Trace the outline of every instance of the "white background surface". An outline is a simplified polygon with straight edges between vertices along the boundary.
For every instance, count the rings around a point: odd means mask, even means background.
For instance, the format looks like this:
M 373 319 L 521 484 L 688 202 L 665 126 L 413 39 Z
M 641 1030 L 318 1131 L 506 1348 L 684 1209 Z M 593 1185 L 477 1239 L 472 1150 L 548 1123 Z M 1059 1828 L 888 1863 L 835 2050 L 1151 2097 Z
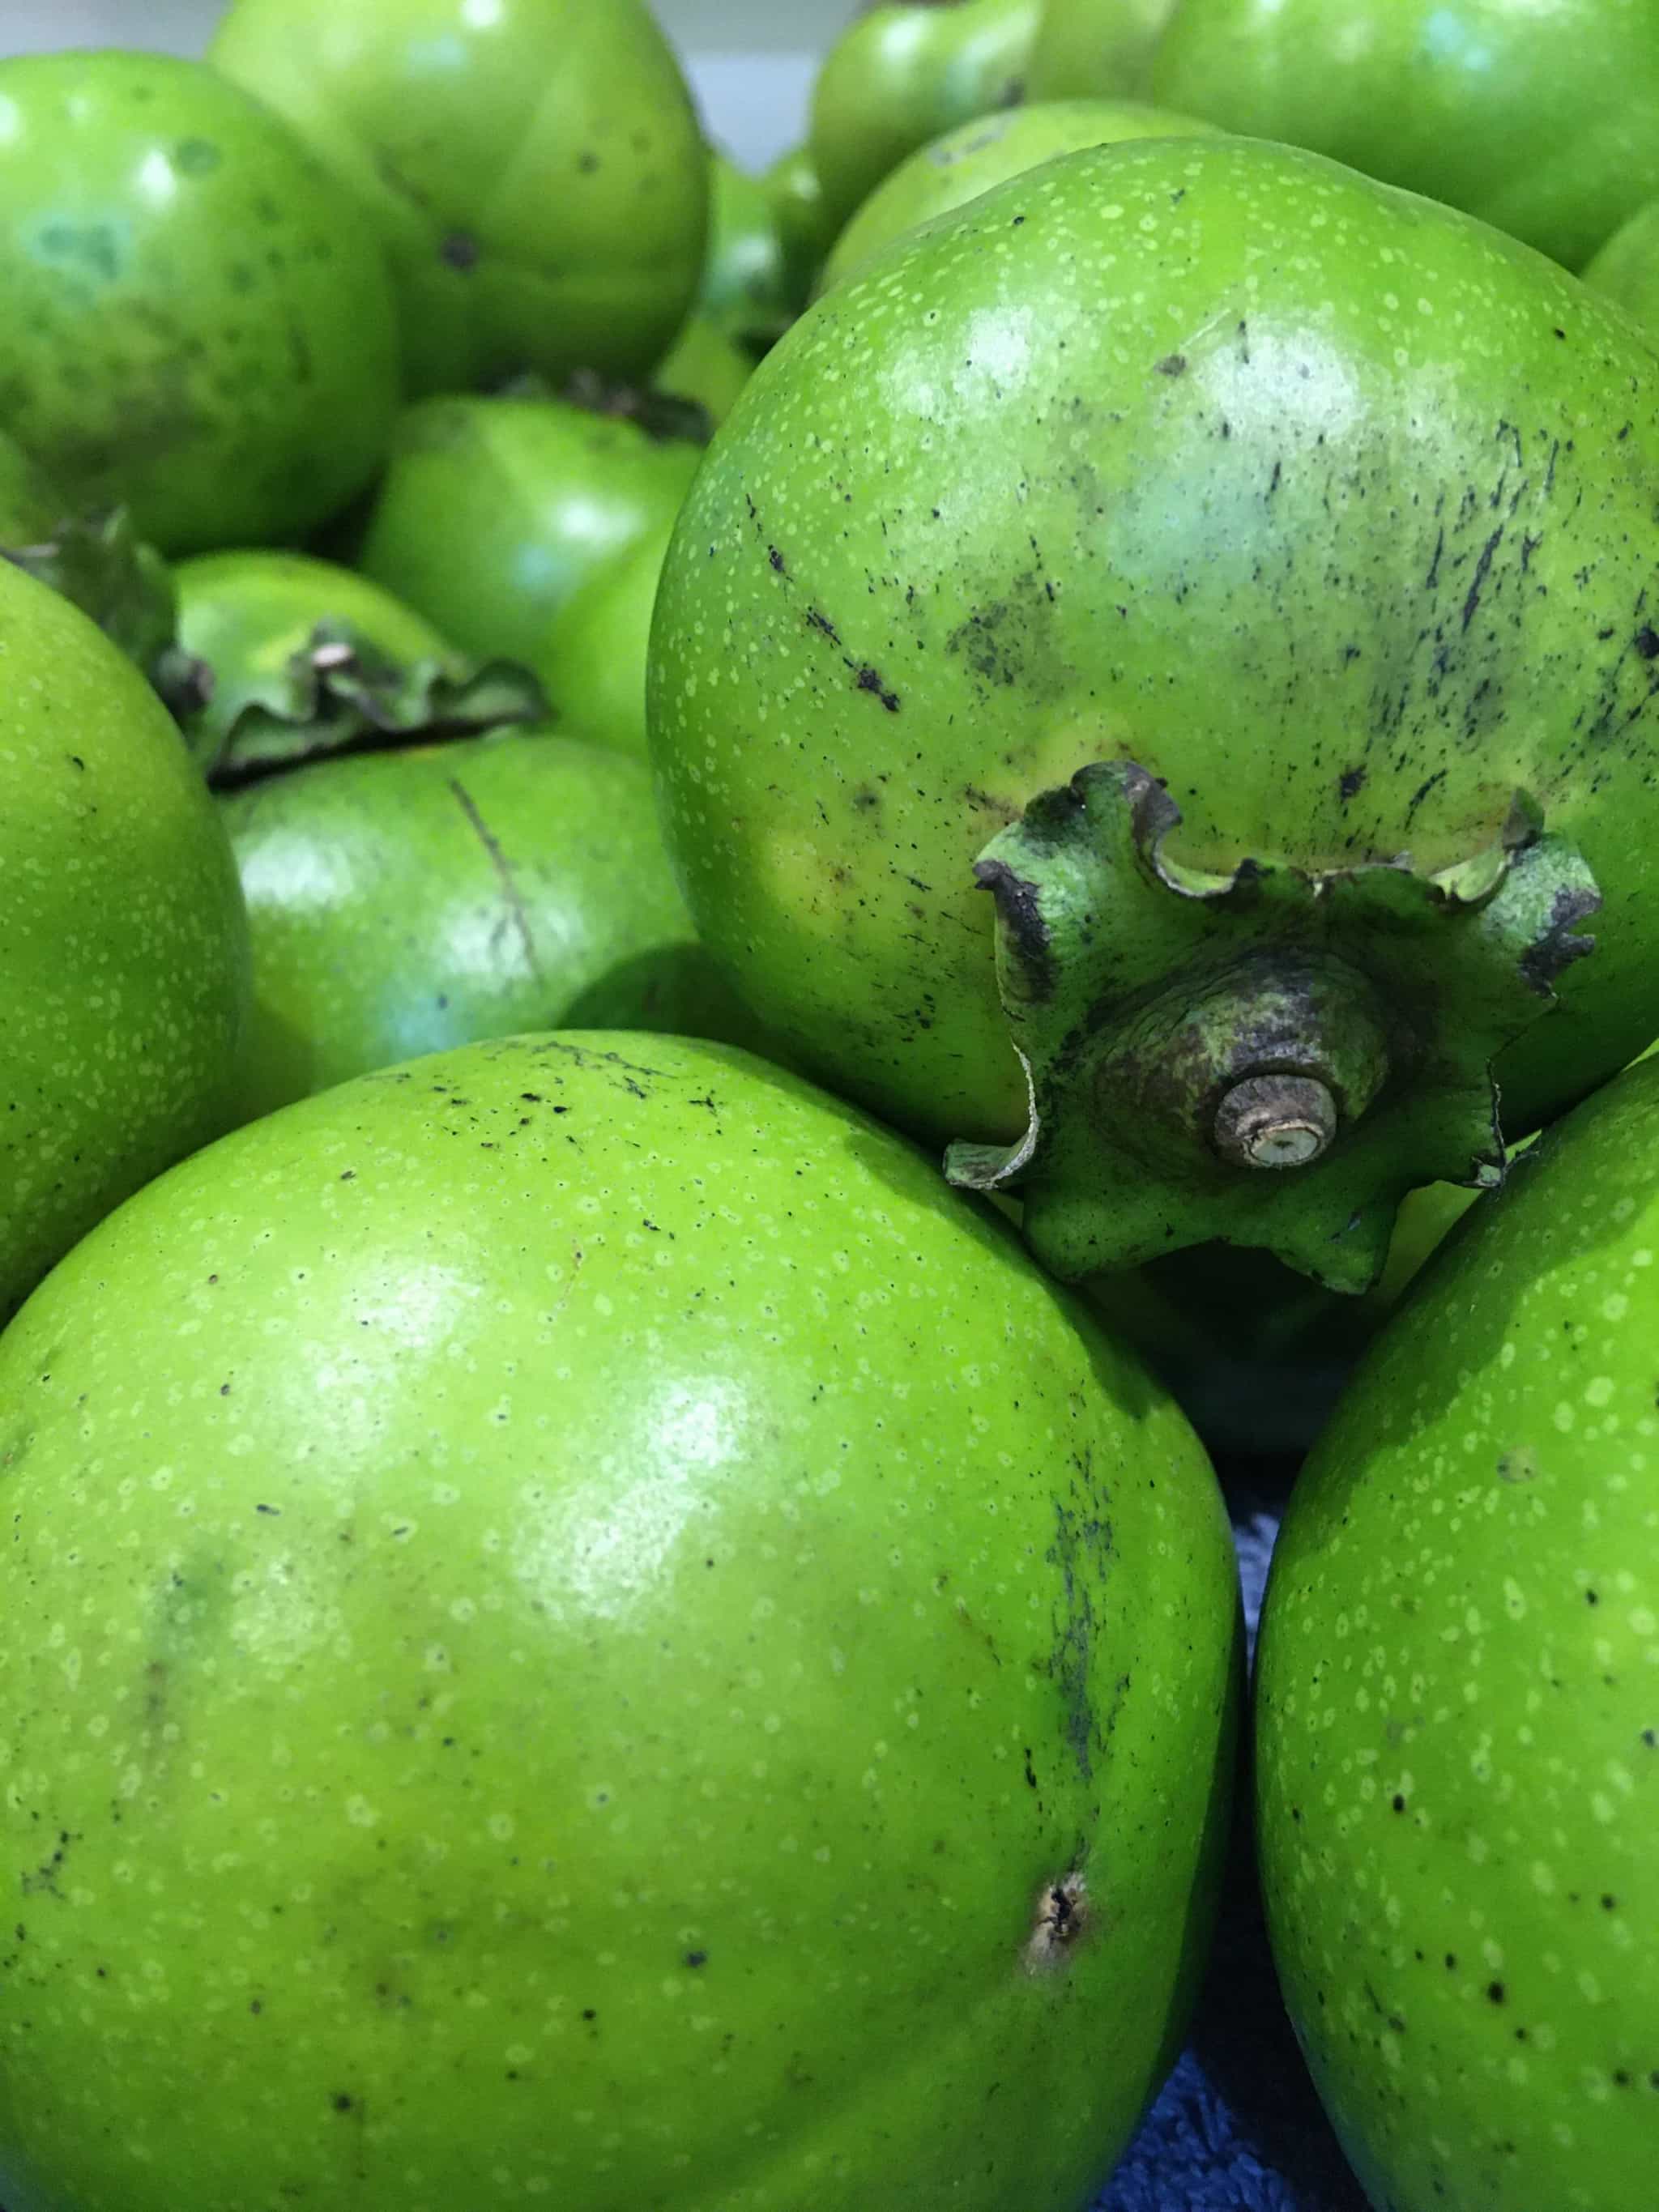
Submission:
M 803 132 L 811 76 L 819 54 L 855 11 L 856 0 L 656 0 L 656 12 L 686 63 L 711 133 L 741 161 L 760 167 L 797 141 Z M 0 48 L 11 52 L 86 45 L 124 45 L 199 52 L 220 10 L 221 0 L 0 0 Z

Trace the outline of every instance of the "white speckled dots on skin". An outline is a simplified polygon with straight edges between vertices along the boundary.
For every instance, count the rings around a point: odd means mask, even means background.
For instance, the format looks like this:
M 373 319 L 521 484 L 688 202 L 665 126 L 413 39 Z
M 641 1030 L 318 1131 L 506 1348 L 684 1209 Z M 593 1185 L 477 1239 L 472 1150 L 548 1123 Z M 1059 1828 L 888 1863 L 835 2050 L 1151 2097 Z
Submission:
M 861 2212 L 902 2171 L 917 2212 L 1073 2212 L 1127 2137 L 1180 2026 L 1206 1925 L 1228 1782 L 1237 1581 L 1214 1483 L 1179 1414 L 1030 1266 L 1001 1224 L 945 1189 L 930 1162 L 859 1115 L 742 1054 L 664 1039 L 588 1036 L 482 1045 L 353 1084 L 246 1129 L 146 1191 L 68 1261 L 0 1343 L 0 1446 L 11 1530 L 12 1595 L 0 1614 L 0 1850 L 23 1897 L 0 1964 L 0 2154 L 10 2212 L 279 2212 L 298 2191 L 320 2212 L 489 2212 L 546 2197 L 599 2212 L 680 2203 L 696 2212 Z
M 1659 2135 L 1659 1878 L 1651 1844 L 1659 1807 L 1659 1274 L 1653 1127 L 1659 1070 L 1647 1066 L 1617 1081 L 1544 1142 L 1436 1267 L 1375 1352 L 1312 1462 L 1286 1522 L 1265 1611 L 1258 1681 L 1259 1820 L 1274 1953 L 1316 2076 L 1379 2212 L 1626 2212 Z

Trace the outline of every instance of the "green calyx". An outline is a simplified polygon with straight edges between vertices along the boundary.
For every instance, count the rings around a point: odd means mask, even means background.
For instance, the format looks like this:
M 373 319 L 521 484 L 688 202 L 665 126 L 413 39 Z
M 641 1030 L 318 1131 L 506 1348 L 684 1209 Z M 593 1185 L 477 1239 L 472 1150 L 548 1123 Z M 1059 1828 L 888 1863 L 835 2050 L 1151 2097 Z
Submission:
M 102 513 L 64 518 L 34 542 L 0 545 L 0 555 L 79 607 L 146 674 L 170 711 L 181 720 L 204 703 L 211 681 L 203 664 L 179 645 L 177 635 L 178 598 L 171 571 L 155 550 L 141 540 L 125 507 Z
M 306 643 L 276 667 L 252 670 L 218 687 L 186 734 L 212 787 L 222 792 L 316 760 L 410 741 L 471 736 L 503 725 L 540 720 L 548 714 L 546 699 L 536 678 L 514 662 L 498 660 L 478 665 L 452 657 L 404 657 L 386 652 L 349 621 L 318 622 Z
M 1183 870 L 1164 849 L 1181 813 L 1161 784 L 1133 762 L 1086 767 L 1063 789 L 1043 795 L 984 850 L 975 872 L 996 901 L 999 989 L 1030 1090 L 1029 1127 L 1015 1146 L 955 1145 L 946 1160 L 950 1180 L 971 1189 L 1020 1193 L 1028 1240 L 1047 1268 L 1066 1280 L 1124 1267 L 1212 1238 L 1261 1248 L 1336 1291 L 1362 1292 L 1380 1275 L 1397 1206 L 1408 1189 L 1437 1181 L 1481 1187 L 1502 1182 L 1505 1160 L 1492 1062 L 1555 1003 L 1554 978 L 1595 946 L 1578 927 L 1601 903 L 1588 866 L 1518 797 L 1501 838 L 1461 866 L 1432 876 L 1414 871 L 1408 857 L 1320 874 L 1248 860 L 1224 877 Z

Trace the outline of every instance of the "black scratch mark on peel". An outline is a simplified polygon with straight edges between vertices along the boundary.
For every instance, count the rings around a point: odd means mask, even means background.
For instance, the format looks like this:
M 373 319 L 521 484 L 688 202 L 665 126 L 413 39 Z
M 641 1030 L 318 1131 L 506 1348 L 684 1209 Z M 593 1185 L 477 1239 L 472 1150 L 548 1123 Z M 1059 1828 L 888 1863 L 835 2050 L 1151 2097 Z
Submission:
M 848 665 L 854 669 L 854 678 L 858 689 L 878 697 L 884 708 L 891 714 L 900 711 L 901 702 L 898 695 L 888 688 L 877 670 L 868 664 L 855 665 L 850 660 Z
M 1467 633 L 1479 608 L 1481 593 L 1504 533 L 1501 526 L 1489 538 L 1483 548 L 1462 609 L 1462 628 Z
M 539 982 L 542 979 L 538 956 L 526 911 L 511 866 L 498 841 L 483 819 L 472 798 L 458 779 L 449 778 L 448 785 L 490 862 L 514 921 L 530 972 Z
M 1405 817 L 1406 827 L 1410 827 L 1417 812 L 1436 787 L 1446 779 L 1449 771 L 1443 769 L 1429 777 L 1416 790 L 1407 805 Z
M 1425 588 L 1431 592 L 1437 588 L 1440 568 L 1445 544 L 1445 532 L 1443 526 L 1438 532 L 1434 555 L 1425 580 Z
M 840 635 L 830 620 L 815 607 L 808 610 L 805 619 L 809 626 L 817 630 L 830 641 L 838 646 L 841 642 Z

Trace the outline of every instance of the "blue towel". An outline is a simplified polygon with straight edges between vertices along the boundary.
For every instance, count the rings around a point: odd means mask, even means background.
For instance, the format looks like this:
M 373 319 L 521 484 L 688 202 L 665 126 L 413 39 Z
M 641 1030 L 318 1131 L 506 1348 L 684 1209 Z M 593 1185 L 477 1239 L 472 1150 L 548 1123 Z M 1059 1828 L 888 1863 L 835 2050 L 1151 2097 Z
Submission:
M 1241 1818 L 1229 1870 L 1219 1933 L 1188 2047 L 1097 2207 L 1097 2212 L 1368 2212 L 1368 2205 L 1322 2114 L 1279 1998 L 1261 1917 L 1248 1828 Z M 1282 1499 L 1247 1479 L 1228 1482 L 1252 1642 Z

